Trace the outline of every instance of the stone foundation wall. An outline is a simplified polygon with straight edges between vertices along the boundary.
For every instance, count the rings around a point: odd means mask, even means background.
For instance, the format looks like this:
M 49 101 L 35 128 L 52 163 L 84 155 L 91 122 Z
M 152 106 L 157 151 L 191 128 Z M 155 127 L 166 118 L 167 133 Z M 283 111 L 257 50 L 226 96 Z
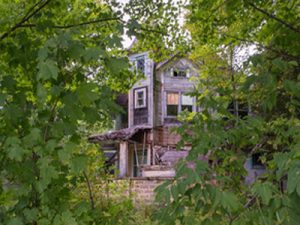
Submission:
M 105 195 L 107 199 L 113 199 L 117 200 L 121 198 L 130 198 L 137 203 L 150 204 L 154 202 L 155 196 L 154 189 L 165 181 L 173 178 L 126 178 L 124 179 L 118 179 L 106 181 L 101 185 L 102 187 L 100 191 L 104 195 Z

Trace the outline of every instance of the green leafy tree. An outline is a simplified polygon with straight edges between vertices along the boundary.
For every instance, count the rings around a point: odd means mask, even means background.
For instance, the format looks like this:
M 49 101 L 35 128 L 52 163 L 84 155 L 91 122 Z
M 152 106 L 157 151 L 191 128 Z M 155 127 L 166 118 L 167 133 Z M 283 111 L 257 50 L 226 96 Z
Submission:
M 193 47 L 192 58 L 202 62 L 199 76 L 196 80 L 196 89 L 194 94 L 202 111 L 195 114 L 180 115 L 184 125 L 177 130 L 183 137 L 182 143 L 192 143 L 192 148 L 187 159 L 178 166 L 175 182 L 168 182 L 158 188 L 158 199 L 165 205 L 157 212 L 156 217 L 162 224 L 299 224 L 300 218 L 299 204 L 300 198 L 300 166 L 299 152 L 300 140 L 300 74 L 300 44 L 299 1 L 249 1 L 245 0 L 213 1 L 191 0 L 187 6 L 187 26 L 191 34 Z M 260 160 L 266 165 L 266 172 L 257 178 L 253 184 L 246 186 L 244 177 L 247 173 L 244 167 L 245 160 L 255 153 L 260 153 Z M 255 49 L 241 65 L 237 51 L 255 47 Z M 251 112 L 248 116 L 240 117 L 238 107 L 242 105 L 249 105 Z M 233 113 L 228 112 L 228 108 L 233 101 Z M 200 160 L 201 156 L 206 156 L 207 160 Z
M 157 24 L 166 19 L 160 8 L 167 9 L 165 1 L 158 1 L 157 10 L 152 12 L 151 2 L 141 2 L 131 1 L 124 6 L 116 1 L 78 0 L 15 0 L 0 2 L 0 141 L 0 223 L 9 225 L 34 224 L 42 225 L 51 224 L 111 224 L 120 222 L 120 212 L 124 213 L 126 208 L 133 209 L 130 203 L 112 209 L 110 218 L 106 222 L 101 217 L 99 204 L 92 190 L 92 183 L 100 173 L 103 162 L 96 148 L 86 143 L 87 135 L 86 131 L 92 128 L 97 123 L 102 131 L 111 125 L 111 116 L 120 110 L 114 103 L 114 98 L 117 93 L 127 91 L 138 78 L 131 70 L 122 43 L 124 35 L 144 37 L 148 34 L 156 33 L 157 38 L 164 40 L 164 29 L 168 29 L 167 23 L 156 32 Z M 125 15 L 142 5 L 146 7 L 143 11 Z M 151 24 L 146 24 L 151 20 Z

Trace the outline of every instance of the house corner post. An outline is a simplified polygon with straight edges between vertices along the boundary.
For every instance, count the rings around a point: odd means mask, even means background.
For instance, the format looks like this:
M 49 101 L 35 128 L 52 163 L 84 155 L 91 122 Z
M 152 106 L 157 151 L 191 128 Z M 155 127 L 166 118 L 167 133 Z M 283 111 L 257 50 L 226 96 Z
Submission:
M 127 176 L 128 174 L 128 142 L 126 141 L 122 141 L 120 142 L 119 155 L 119 168 L 120 172 L 119 177 L 121 177 L 122 178 Z

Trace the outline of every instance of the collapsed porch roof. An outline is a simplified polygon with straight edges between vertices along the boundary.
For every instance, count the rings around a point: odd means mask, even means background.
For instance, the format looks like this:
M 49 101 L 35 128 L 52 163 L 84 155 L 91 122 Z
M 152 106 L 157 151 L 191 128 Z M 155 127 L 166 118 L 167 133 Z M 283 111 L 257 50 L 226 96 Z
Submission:
M 89 141 L 93 143 L 98 143 L 106 141 L 123 141 L 130 140 L 136 134 L 140 131 L 147 130 L 151 129 L 152 127 L 148 125 L 138 125 L 140 126 L 129 127 L 131 128 L 126 128 L 114 131 L 108 132 L 103 134 L 99 134 L 93 135 L 88 138 Z

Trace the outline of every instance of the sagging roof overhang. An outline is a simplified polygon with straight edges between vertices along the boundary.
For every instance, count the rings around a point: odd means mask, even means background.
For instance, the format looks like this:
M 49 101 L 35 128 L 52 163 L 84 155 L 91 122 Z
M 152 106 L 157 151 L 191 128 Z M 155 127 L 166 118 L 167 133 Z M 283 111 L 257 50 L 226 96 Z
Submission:
M 93 135 L 88 138 L 89 142 L 94 143 L 108 142 L 121 141 L 126 141 L 132 139 L 138 132 L 152 129 L 152 127 L 148 125 L 139 125 L 137 126 L 131 127 L 109 132 L 103 134 L 99 134 Z

